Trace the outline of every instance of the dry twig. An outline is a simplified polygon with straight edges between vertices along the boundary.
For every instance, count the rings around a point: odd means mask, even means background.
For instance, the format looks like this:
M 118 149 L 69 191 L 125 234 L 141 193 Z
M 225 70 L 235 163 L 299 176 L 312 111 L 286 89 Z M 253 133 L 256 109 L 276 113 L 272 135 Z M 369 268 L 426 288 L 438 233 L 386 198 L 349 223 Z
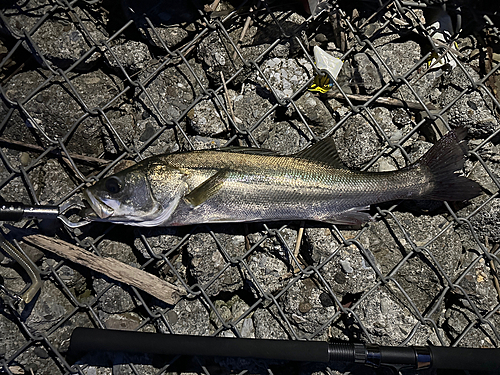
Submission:
M 211 12 L 215 11 L 217 7 L 220 2 L 220 0 L 214 0 L 212 4 L 205 5 L 204 7 L 204 11 L 208 13 Z
M 234 122 L 236 122 L 236 120 L 232 106 L 232 105 L 227 88 L 223 73 L 221 70 L 220 74 L 223 85 L 225 95 L 227 106 L 229 109 L 230 114 L 233 121 Z
M 7 139 L 0 136 L 0 143 L 4 144 L 8 147 L 14 147 L 30 151 L 39 152 L 41 153 L 45 151 L 43 147 L 18 141 Z M 71 153 L 68 154 L 72 159 L 84 162 L 92 163 L 100 165 L 105 165 L 110 163 L 110 161 L 93 157 Z M 53 154 L 60 155 L 64 158 L 64 154 L 62 154 L 54 150 L 50 152 Z
M 30 235 L 23 238 L 23 240 L 33 245 L 56 254 L 59 256 L 89 268 L 105 275 L 116 281 L 138 288 L 167 303 L 173 305 L 179 300 L 181 296 L 186 294 L 182 288 L 178 287 L 147 272 L 130 266 L 112 258 L 103 258 L 79 247 L 58 239 L 51 238 L 43 235 Z
M 498 299 L 500 300 L 500 284 L 498 278 L 498 273 L 493 259 L 491 259 L 490 262 L 490 266 L 492 273 L 494 286 L 496 290 L 498 295 Z M 491 248 L 490 253 L 495 253 L 498 249 L 500 246 L 499 242 L 497 243 Z
M 397 107 L 408 108 L 416 110 L 425 110 L 423 106 L 420 103 L 416 102 L 403 101 L 398 99 L 386 97 L 380 97 L 375 99 L 375 103 L 392 107 Z M 332 98 L 338 100 L 344 100 L 348 99 L 355 102 L 366 102 L 374 97 L 368 95 L 348 94 L 343 95 L 342 93 L 336 92 L 329 92 L 324 95 L 328 98 Z M 426 103 L 427 109 L 432 110 L 437 110 L 438 108 L 432 104 Z

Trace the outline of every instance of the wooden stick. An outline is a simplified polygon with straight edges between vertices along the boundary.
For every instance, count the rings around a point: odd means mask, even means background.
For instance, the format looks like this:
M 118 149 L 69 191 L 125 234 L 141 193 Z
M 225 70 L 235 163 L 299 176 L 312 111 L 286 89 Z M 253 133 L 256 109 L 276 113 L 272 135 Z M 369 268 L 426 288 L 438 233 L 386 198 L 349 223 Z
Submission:
M 220 74 L 223 85 L 227 106 L 229 110 L 233 122 L 236 122 L 236 120 L 229 95 L 224 77 L 223 73 L 224 72 L 220 71 Z
M 89 268 L 105 275 L 116 281 L 138 288 L 167 303 L 173 305 L 186 293 L 183 289 L 142 270 L 133 267 L 112 258 L 108 258 L 100 257 L 84 249 L 61 240 L 41 235 L 30 235 L 23 238 L 24 241 L 48 251 L 56 254 L 59 256 Z
M 300 260 L 298 259 L 300 248 L 301 243 L 304 231 L 304 228 L 305 222 L 303 221 L 300 222 L 300 227 L 297 235 L 296 244 L 294 252 L 294 255 L 296 258 L 301 264 L 301 266 L 304 266 Z M 300 270 L 295 264 L 294 271 L 295 272 L 300 272 Z
M 497 292 L 497 297 L 500 301 L 500 284 L 498 278 L 498 273 L 493 259 L 491 260 L 490 261 L 490 266 L 493 279 L 494 286 Z M 496 243 L 492 248 L 490 251 L 490 253 L 494 254 L 498 249 L 500 245 L 500 244 Z
M 215 11 L 220 1 L 221 0 L 216 0 L 212 2 L 214 3 L 208 5 L 208 4 L 204 6 L 204 11 L 208 13 L 208 12 L 212 12 Z
M 388 106 L 395 107 L 405 107 L 416 110 L 424 110 L 424 107 L 418 102 L 403 101 L 398 99 L 386 97 L 380 97 L 375 99 L 375 103 Z M 345 100 L 347 96 L 347 98 L 352 101 L 361 102 L 366 102 L 374 97 L 366 95 L 350 94 L 346 94 L 345 96 L 338 92 L 329 92 L 324 95 L 328 98 L 333 98 L 337 100 Z M 434 110 L 439 109 L 431 103 L 425 104 L 429 110 Z
M 46 150 L 42 147 L 37 145 L 30 144 L 23 142 L 12 140 L 6 138 L 0 137 L 0 143 L 4 144 L 8 147 L 16 147 L 26 150 L 43 153 Z M 111 161 L 88 156 L 71 153 L 68 155 L 73 159 L 84 162 L 95 163 L 101 165 L 105 165 L 110 163 Z M 52 154 L 61 155 L 64 159 L 65 157 L 64 153 L 60 153 L 56 151 L 51 151 Z

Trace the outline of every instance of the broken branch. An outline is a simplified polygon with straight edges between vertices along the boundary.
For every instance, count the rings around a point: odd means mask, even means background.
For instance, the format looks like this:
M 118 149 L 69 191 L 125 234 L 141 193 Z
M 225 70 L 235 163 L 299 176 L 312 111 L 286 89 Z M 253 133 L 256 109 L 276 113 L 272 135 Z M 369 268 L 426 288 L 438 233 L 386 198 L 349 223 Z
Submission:
M 23 238 L 24 241 L 40 248 L 51 252 L 59 256 L 103 274 L 114 280 L 137 288 L 148 293 L 157 298 L 169 304 L 174 305 L 186 292 L 181 288 L 140 269 L 128 265 L 112 258 L 106 258 L 100 257 L 84 249 L 61 240 L 41 235 L 30 235 Z
M 0 143 L 4 144 L 8 147 L 12 147 L 19 148 L 25 150 L 43 153 L 46 150 L 42 147 L 37 145 L 30 144 L 23 142 L 12 140 L 0 137 Z M 100 165 L 105 165 L 111 162 L 108 160 L 71 153 L 68 154 L 72 159 L 84 162 L 93 163 Z M 59 155 L 65 158 L 64 154 L 54 150 L 50 152 L 53 154 Z
M 421 104 L 417 102 L 403 101 L 398 99 L 386 97 L 378 97 L 374 102 L 378 104 L 383 105 L 394 107 L 408 108 L 416 110 L 426 110 Z M 338 92 L 329 92 L 324 94 L 328 99 L 332 98 L 338 100 L 344 100 L 348 99 L 355 102 L 366 102 L 372 99 L 374 97 L 368 95 L 348 94 L 344 95 Z M 438 108 L 432 104 L 426 102 L 427 109 L 432 110 L 437 110 Z

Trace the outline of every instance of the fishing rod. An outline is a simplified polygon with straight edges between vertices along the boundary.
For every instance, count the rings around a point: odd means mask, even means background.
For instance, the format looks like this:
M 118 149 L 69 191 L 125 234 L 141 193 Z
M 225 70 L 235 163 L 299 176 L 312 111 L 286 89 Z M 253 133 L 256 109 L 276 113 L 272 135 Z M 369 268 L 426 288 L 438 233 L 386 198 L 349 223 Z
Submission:
M 0 205 L 0 221 L 19 221 L 23 219 L 58 219 L 66 226 L 70 228 L 78 228 L 91 222 L 83 219 L 77 222 L 70 221 L 65 215 L 69 210 L 76 208 L 81 209 L 82 206 L 78 204 L 69 202 L 61 206 L 41 205 L 28 205 L 18 202 L 2 202 Z
M 500 349 L 466 348 L 427 346 L 419 346 L 403 347 L 344 342 L 330 343 L 319 341 L 277 340 L 197 336 L 86 328 L 79 327 L 74 330 L 70 339 L 69 354 L 74 355 L 95 351 L 115 351 L 164 355 L 212 356 L 229 357 L 247 357 L 278 360 L 316 362 L 345 362 L 361 364 L 374 367 L 387 366 L 421 369 L 429 368 L 470 370 L 475 371 L 500 371 Z

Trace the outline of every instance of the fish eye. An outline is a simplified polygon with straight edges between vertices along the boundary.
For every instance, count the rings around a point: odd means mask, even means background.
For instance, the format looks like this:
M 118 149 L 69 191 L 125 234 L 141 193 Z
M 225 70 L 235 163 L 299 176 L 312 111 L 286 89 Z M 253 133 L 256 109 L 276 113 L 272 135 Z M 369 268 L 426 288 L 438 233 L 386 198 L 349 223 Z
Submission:
M 105 187 L 108 192 L 112 194 L 114 194 L 118 193 L 121 189 L 122 188 L 120 180 L 115 176 L 111 176 L 113 177 L 109 177 L 105 182 Z

